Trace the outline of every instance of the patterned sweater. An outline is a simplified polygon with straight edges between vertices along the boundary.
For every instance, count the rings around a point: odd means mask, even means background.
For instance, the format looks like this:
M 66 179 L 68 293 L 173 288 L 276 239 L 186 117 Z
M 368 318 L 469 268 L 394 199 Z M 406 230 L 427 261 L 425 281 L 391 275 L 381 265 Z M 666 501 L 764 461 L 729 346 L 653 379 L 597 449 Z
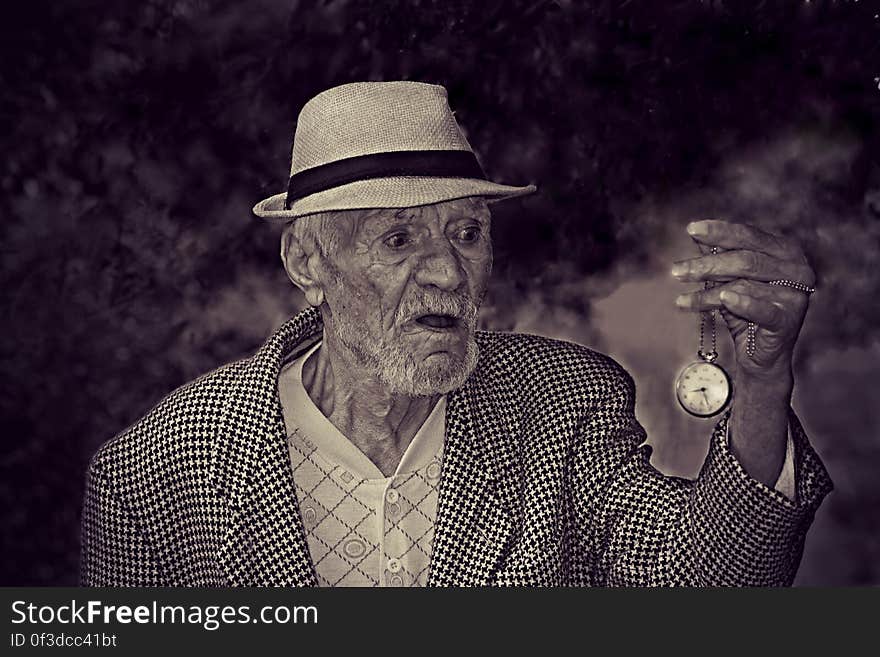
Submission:
M 650 465 L 651 449 L 634 414 L 635 392 L 631 377 L 613 360 L 583 346 L 529 335 L 477 332 L 480 355 L 478 367 L 462 388 L 448 394 L 445 441 L 429 585 L 610 586 L 790 586 L 801 558 L 806 533 L 819 504 L 833 485 L 793 413 L 789 422 L 795 448 L 795 501 L 749 477 L 726 445 L 726 416 L 716 426 L 705 463 L 696 481 L 664 476 Z M 171 393 L 142 419 L 100 448 L 89 465 L 83 511 L 81 581 L 86 586 L 313 586 L 317 583 L 293 479 L 276 383 L 283 361 L 322 331 L 319 313 L 310 308 L 287 321 L 254 356 L 222 367 Z

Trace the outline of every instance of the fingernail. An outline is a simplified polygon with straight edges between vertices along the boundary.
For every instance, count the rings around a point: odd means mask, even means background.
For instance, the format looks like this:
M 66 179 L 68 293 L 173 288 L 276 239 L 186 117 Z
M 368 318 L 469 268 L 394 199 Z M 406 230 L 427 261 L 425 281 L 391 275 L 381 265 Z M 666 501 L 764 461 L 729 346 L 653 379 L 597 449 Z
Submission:
M 704 221 L 697 221 L 695 222 L 691 222 L 686 228 L 687 232 L 692 236 L 706 236 L 708 233 L 708 224 Z
M 680 308 L 688 308 L 691 306 L 690 299 L 690 295 L 679 295 L 675 301 L 676 306 Z
M 741 297 L 737 293 L 725 290 L 720 293 L 720 298 L 723 302 L 732 303 L 737 303 Z
M 672 276 L 677 277 L 681 277 L 685 275 L 688 271 L 688 266 L 684 263 L 675 263 L 672 268 L 670 272 Z

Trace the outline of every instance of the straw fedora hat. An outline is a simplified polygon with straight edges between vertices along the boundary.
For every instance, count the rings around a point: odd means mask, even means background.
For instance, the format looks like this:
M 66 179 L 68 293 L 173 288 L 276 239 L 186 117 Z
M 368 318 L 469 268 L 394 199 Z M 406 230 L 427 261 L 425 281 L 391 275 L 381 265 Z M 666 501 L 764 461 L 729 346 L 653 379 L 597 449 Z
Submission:
M 322 92 L 306 103 L 299 116 L 294 139 L 288 190 L 259 202 L 253 210 L 256 215 L 269 221 L 283 223 L 305 215 L 337 210 L 410 207 L 475 196 L 491 201 L 529 194 L 536 190 L 535 185 L 511 186 L 488 181 L 448 105 L 446 89 L 442 86 L 406 81 L 390 82 L 364 82 L 341 85 Z

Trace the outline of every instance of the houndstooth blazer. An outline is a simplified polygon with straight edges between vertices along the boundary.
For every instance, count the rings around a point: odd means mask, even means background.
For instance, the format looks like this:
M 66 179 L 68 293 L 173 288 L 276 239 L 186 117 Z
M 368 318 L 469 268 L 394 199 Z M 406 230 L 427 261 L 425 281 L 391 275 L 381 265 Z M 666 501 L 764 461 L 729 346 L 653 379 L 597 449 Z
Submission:
M 578 345 L 528 335 L 479 332 L 480 364 L 465 385 L 448 396 L 445 446 L 429 585 L 593 585 L 602 586 L 731 585 L 788 586 L 796 574 L 806 533 L 818 505 L 833 486 L 793 413 L 791 426 L 795 447 L 796 502 L 750 478 L 728 450 L 724 419 L 716 426 L 702 471 L 695 481 L 664 476 L 650 465 L 644 432 L 634 416 L 634 385 L 628 374 L 610 358 Z M 276 380 L 283 360 L 322 329 L 319 314 L 311 308 L 290 319 L 253 357 L 226 365 L 173 392 L 137 423 L 101 447 L 90 462 L 83 512 L 81 582 L 92 586 L 309 586 L 317 583 L 296 498 Z

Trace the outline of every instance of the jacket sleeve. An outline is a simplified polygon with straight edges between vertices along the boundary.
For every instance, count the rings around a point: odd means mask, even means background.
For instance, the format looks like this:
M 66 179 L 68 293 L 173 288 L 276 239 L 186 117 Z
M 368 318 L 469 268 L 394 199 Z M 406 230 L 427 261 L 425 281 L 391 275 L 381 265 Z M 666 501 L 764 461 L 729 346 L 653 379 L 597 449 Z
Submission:
M 619 586 L 789 586 L 793 581 L 801 558 L 806 532 L 822 499 L 832 488 L 831 481 L 793 413 L 789 418 L 794 447 L 796 494 L 794 501 L 748 476 L 727 446 L 726 414 L 715 428 L 706 460 L 696 481 L 661 475 L 650 463 L 651 448 L 644 444 L 645 432 L 634 416 L 635 390 L 631 377 L 618 366 L 612 383 L 605 388 L 601 401 L 585 413 L 573 458 L 573 502 L 580 561 L 572 567 L 575 582 L 596 585 Z
M 113 586 L 128 587 L 161 585 L 159 571 L 155 557 L 140 528 L 118 492 L 114 491 L 111 481 L 93 459 L 88 470 L 82 516 L 80 586 Z

